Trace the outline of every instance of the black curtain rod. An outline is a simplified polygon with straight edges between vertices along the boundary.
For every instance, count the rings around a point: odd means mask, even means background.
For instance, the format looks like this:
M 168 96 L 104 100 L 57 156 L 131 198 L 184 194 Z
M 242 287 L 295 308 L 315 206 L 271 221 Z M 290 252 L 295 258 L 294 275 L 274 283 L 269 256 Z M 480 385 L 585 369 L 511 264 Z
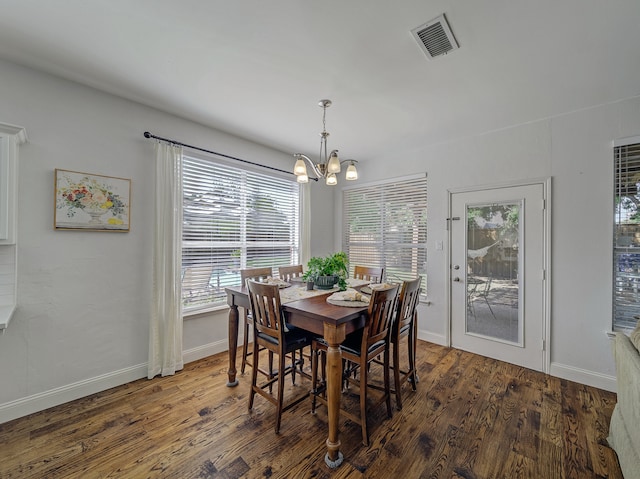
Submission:
M 148 132 L 144 132 L 144 138 L 151 138 L 167 142 L 172 144 L 181 146 L 200 151 L 212 154 L 222 157 L 242 162 L 256 166 L 269 169 L 275 171 L 292 175 L 294 174 L 292 172 L 261 164 L 228 155 L 213 151 L 187 144 L 174 140 L 161 137 L 154 135 L 147 131 Z M 313 180 L 318 181 L 318 178 L 309 178 Z

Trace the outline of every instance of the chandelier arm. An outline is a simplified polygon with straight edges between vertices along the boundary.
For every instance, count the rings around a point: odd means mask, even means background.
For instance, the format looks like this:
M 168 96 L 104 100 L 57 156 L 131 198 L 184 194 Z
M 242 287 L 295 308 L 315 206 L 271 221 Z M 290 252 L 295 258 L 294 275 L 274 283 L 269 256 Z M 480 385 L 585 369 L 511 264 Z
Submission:
M 304 159 L 311 167 L 313 171 L 316 176 L 315 180 L 317 181 L 318 178 L 324 177 L 324 176 L 317 167 L 311 159 L 305 155 L 300 153 L 296 153 L 293 157 Z

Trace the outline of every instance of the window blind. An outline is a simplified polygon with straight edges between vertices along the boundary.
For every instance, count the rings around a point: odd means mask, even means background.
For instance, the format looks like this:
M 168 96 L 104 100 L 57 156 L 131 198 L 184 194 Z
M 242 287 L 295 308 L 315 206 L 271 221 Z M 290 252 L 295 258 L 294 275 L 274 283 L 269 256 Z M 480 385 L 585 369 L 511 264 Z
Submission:
M 184 201 L 183 205 L 182 294 L 184 311 L 198 310 L 226 303 L 225 287 L 240 285 L 240 269 L 251 267 L 273 267 L 276 272 L 278 266 L 299 263 L 300 212 L 299 208 L 300 186 L 294 181 L 233 167 L 210 160 L 185 156 L 183 160 L 183 179 Z
M 426 293 L 427 197 L 427 180 L 426 176 L 392 180 L 374 185 L 357 187 L 343 191 L 343 249 L 348 255 L 352 275 L 355 265 L 375 267 L 384 267 L 387 281 L 401 281 L 423 276 L 422 289 Z
M 633 329 L 640 318 L 640 195 L 639 191 L 640 183 L 640 142 L 614 146 L 614 237 L 613 268 L 614 272 L 613 299 L 613 330 L 628 329 Z

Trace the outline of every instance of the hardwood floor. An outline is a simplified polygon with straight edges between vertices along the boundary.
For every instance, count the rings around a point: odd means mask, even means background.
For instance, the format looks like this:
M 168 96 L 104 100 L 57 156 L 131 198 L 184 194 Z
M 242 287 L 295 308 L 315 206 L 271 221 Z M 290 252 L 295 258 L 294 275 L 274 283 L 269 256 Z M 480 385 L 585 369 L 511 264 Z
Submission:
M 305 478 L 472 478 L 622 478 L 615 453 L 606 444 L 609 420 L 616 401 L 615 394 L 549 376 L 465 352 L 418 341 L 418 392 L 412 392 L 409 384 L 404 384 L 403 409 L 387 420 L 384 406 L 371 413 L 371 446 L 361 446 L 360 427 L 341 418 L 341 439 L 345 462 L 333 472 L 325 466 L 326 410 L 321 407 L 315 416 L 310 413 L 310 402 L 305 401 L 283 415 L 280 435 L 273 434 L 274 407 L 258 397 L 252 413 L 247 412 L 250 372 L 241 377 L 238 388 L 226 388 L 226 352 L 189 364 L 175 376 L 138 381 L 0 425 L 0 478 Z M 301 393 L 309 388 L 309 382 L 300 377 L 296 386 L 288 386 L 287 394 Z

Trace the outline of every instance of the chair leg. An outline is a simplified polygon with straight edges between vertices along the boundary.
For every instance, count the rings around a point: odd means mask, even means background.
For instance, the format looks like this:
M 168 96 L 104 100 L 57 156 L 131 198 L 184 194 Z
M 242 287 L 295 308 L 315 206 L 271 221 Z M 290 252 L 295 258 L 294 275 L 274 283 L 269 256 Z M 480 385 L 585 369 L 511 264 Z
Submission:
M 274 355 L 272 351 L 268 351 L 268 360 L 269 364 L 268 375 L 268 379 L 272 379 L 274 377 L 273 366 L 273 357 Z M 271 394 L 273 393 L 272 388 L 272 384 L 274 383 L 270 383 L 269 386 L 269 393 Z
M 396 400 L 396 409 L 401 411 L 402 407 L 401 391 L 400 376 L 400 369 L 399 346 L 399 341 L 400 341 L 397 337 L 393 344 L 393 362 L 394 380 L 394 384 Z
M 418 379 L 416 369 L 416 345 L 417 347 L 415 331 L 411 331 L 408 337 L 408 349 L 410 374 L 409 379 L 411 383 L 413 391 L 417 391 L 417 385 Z
M 283 405 L 284 390 L 285 378 L 285 366 L 286 354 L 278 354 L 278 362 L 279 366 L 278 377 L 277 384 L 278 382 L 277 410 L 275 429 L 275 433 L 278 434 L 280 428 Z
M 316 411 L 316 399 L 318 392 L 318 363 L 320 352 L 315 350 L 312 347 L 311 356 L 312 381 L 311 404 L 311 411 L 314 415 Z
M 243 344 L 242 357 L 241 370 L 241 374 L 245 374 L 245 367 L 247 363 L 247 359 L 250 354 L 248 350 L 249 325 L 249 322 L 246 316 L 244 316 L 244 329 Z
M 384 354 L 384 391 L 388 418 L 392 417 L 391 397 L 390 390 L 390 375 L 389 371 L 390 361 L 390 356 L 389 347 L 386 347 Z
M 368 384 L 368 371 L 366 359 L 366 355 L 363 355 L 363 360 L 360 365 L 360 417 L 362 433 L 363 445 L 368 446 L 369 444 L 366 409 Z
M 254 341 L 253 346 L 253 357 L 252 374 L 251 387 L 249 397 L 249 405 L 248 409 L 252 411 L 254 400 L 255 394 L 255 390 L 257 386 L 258 363 L 259 361 L 258 346 L 256 341 Z

